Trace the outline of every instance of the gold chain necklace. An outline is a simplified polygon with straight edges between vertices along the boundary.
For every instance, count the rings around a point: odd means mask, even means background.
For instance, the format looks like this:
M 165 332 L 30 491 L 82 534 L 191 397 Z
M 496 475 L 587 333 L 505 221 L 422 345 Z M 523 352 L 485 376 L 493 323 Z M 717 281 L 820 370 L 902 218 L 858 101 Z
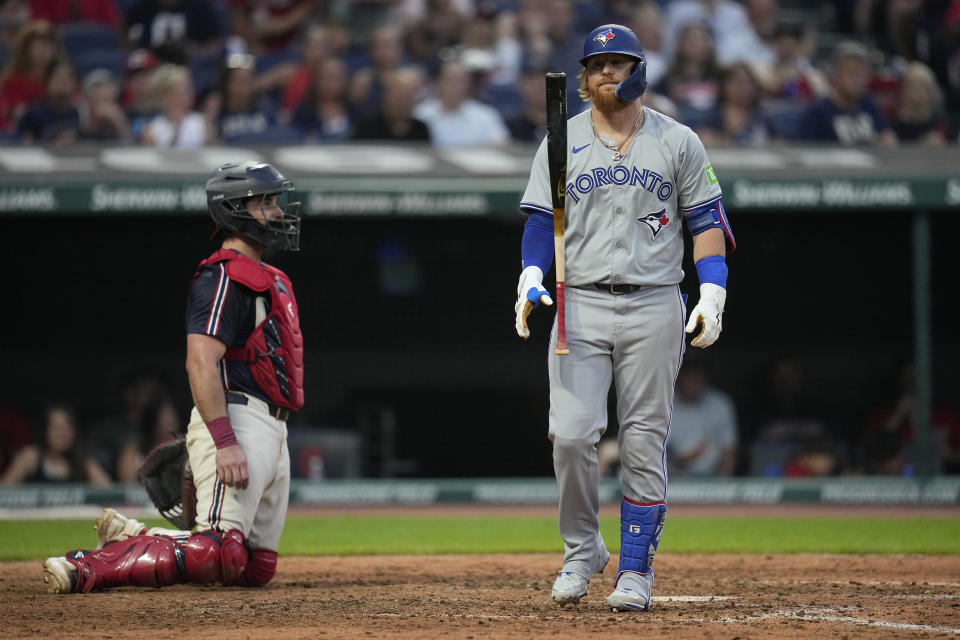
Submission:
M 601 137 L 597 130 L 594 120 L 591 113 L 591 124 L 595 135 L 602 145 L 610 150 L 614 151 L 612 158 L 613 161 L 618 162 L 623 159 L 622 149 L 627 142 L 632 137 L 633 133 L 640 125 L 643 118 L 643 108 L 641 108 L 630 132 L 620 144 L 616 144 L 615 139 L 613 143 L 608 143 L 605 139 Z

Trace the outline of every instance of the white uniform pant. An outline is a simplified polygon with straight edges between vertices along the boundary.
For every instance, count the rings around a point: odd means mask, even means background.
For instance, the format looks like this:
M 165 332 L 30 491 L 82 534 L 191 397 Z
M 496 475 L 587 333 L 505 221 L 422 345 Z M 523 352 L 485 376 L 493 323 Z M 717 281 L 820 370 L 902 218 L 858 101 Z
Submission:
M 246 456 L 249 479 L 249 486 L 242 490 L 228 487 L 216 479 L 216 448 L 212 438 L 195 407 L 191 414 L 186 443 L 197 492 L 197 530 L 215 529 L 224 532 L 234 529 L 241 531 L 254 549 L 277 550 L 288 508 L 290 477 L 290 463 L 287 442 L 286 423 L 268 415 L 265 403 L 251 398 L 248 405 L 227 404 L 228 412 L 238 443 Z

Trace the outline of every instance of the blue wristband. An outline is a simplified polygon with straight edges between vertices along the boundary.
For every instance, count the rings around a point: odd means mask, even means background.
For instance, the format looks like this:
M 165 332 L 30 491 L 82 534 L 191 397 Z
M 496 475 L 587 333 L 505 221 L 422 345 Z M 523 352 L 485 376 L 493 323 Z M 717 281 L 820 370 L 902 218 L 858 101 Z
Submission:
M 701 284 L 710 283 L 717 285 L 725 289 L 727 280 L 728 270 L 724 256 L 718 255 L 712 255 L 703 258 L 696 262 L 696 267 L 699 279 Z
M 554 257 L 553 217 L 541 213 L 531 213 L 527 218 L 521 244 L 522 267 L 538 266 L 545 275 L 549 270 Z

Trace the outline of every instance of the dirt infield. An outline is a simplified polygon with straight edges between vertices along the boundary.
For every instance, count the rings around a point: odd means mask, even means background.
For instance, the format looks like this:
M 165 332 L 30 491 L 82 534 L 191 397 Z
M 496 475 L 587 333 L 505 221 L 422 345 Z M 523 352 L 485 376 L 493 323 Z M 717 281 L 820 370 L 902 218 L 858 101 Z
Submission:
M 911 638 L 960 637 L 960 556 L 768 555 L 658 555 L 654 610 L 640 614 L 614 614 L 602 605 L 612 587 L 613 567 L 594 579 L 582 604 L 562 610 L 550 602 L 550 584 L 560 558 L 554 554 L 494 555 L 281 558 L 277 576 L 265 590 L 181 586 L 160 590 L 121 588 L 90 595 L 51 596 L 45 593 L 40 562 L 0 564 L 0 607 L 4 637 L 206 638 L 431 638 L 621 638 L 628 635 L 677 638 Z

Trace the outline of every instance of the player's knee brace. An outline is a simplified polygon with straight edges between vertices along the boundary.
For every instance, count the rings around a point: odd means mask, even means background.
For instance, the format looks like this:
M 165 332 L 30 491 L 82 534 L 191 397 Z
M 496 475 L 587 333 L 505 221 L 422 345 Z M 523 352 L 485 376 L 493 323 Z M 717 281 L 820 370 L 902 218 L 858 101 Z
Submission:
M 204 531 L 192 534 L 180 547 L 183 558 L 183 565 L 184 581 L 195 584 L 204 584 L 216 582 L 220 579 L 220 556 L 222 544 L 220 536 L 215 531 Z
M 263 549 L 253 549 L 250 554 L 250 560 L 247 564 L 242 579 L 243 586 L 258 587 L 265 586 L 272 578 L 276 572 L 278 555 L 276 551 L 272 551 Z
M 225 585 L 231 585 L 242 584 L 242 575 L 250 560 L 250 553 L 245 544 L 245 537 L 240 531 L 235 529 L 224 534 L 219 554 L 221 583 Z
M 184 581 L 195 584 L 219 582 L 225 585 L 238 584 L 249 559 L 249 553 L 245 545 L 245 539 L 241 531 L 233 530 L 222 536 L 211 530 L 193 534 L 180 548 L 182 559 Z
M 625 570 L 645 574 L 651 569 L 660 538 L 667 507 L 664 503 L 640 504 L 624 498 L 621 505 L 621 546 L 618 578 Z

